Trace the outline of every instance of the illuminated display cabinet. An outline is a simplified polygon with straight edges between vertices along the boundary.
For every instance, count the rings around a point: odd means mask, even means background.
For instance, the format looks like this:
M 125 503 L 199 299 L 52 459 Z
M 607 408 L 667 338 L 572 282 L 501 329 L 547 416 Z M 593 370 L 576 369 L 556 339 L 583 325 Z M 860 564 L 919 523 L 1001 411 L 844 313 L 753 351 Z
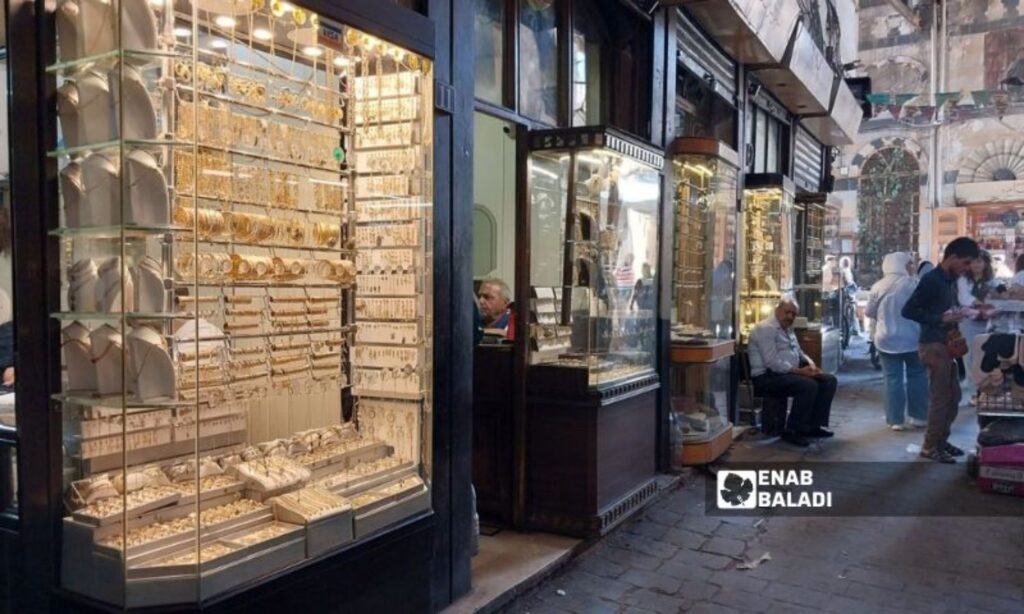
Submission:
M 794 289 L 796 217 L 793 182 L 781 174 L 746 174 L 743 196 L 743 266 L 740 283 L 739 329 L 741 342 L 745 342 L 750 330 L 759 322 L 772 315 L 779 299 L 785 295 L 791 295 Z
M 669 148 L 674 190 L 674 223 L 671 369 L 672 431 L 672 465 L 708 463 L 722 453 L 732 440 L 729 417 L 733 401 L 731 368 L 735 345 L 735 307 L 734 302 L 737 236 L 738 174 L 738 155 L 724 144 L 710 139 L 686 137 L 677 139 Z
M 658 287 L 658 232 L 662 157 L 609 132 L 530 133 L 531 152 L 528 165 L 530 210 L 530 312 L 529 329 L 531 373 L 551 373 L 556 379 L 573 381 L 588 389 L 604 389 L 654 372 Z M 594 143 L 583 144 L 591 136 Z
M 826 251 L 826 223 L 830 207 L 825 193 L 809 193 L 796 196 L 797 210 L 796 259 L 797 268 L 794 295 L 800 309 L 800 319 L 795 331 L 802 348 L 822 369 L 834 373 L 839 367 L 841 352 L 841 333 L 836 316 L 839 293 L 831 291 L 830 280 L 823 280 L 823 270 Z
M 231 593 L 384 532 L 400 522 L 429 514 L 432 405 L 432 76 L 430 60 L 293 4 L 212 0 L 166 4 L 140 0 L 65 0 L 55 5 L 58 61 L 46 70 L 58 80 L 56 112 L 61 138 L 50 155 L 59 165 L 60 222 L 51 232 L 61 254 L 61 296 L 51 316 L 59 323 L 63 381 L 53 397 L 63 416 L 64 515 L 61 534 L 61 584 L 69 592 L 121 607 L 192 605 Z
M 604 532 L 621 517 L 622 507 L 638 505 L 653 492 L 657 376 L 655 370 L 657 317 L 659 294 L 659 237 L 663 153 L 612 129 L 601 127 L 529 132 L 526 164 L 527 184 L 520 203 L 518 303 L 524 306 L 521 340 L 526 368 L 527 524 L 579 535 Z

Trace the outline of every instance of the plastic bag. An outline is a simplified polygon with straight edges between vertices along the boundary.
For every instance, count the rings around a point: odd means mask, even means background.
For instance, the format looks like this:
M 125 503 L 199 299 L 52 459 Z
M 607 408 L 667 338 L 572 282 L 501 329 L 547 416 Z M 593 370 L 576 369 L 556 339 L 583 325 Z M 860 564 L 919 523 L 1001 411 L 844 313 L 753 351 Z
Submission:
M 985 447 L 994 446 L 1009 445 L 1019 443 L 1024 443 L 1024 419 L 1001 419 L 988 424 L 985 428 L 980 431 L 978 438 L 978 444 Z

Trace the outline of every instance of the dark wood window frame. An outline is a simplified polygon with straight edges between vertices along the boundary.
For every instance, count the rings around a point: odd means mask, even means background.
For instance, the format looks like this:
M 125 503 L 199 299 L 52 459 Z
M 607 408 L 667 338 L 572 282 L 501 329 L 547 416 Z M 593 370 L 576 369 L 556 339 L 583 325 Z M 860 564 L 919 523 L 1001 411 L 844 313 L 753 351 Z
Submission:
M 746 114 L 746 121 L 752 124 L 748 132 L 750 137 L 746 145 L 749 149 L 749 155 L 747 159 L 747 172 L 762 173 L 781 173 L 787 176 L 792 176 L 791 158 L 793 127 L 790 121 L 781 117 L 776 109 L 772 109 L 770 105 L 762 105 L 760 101 L 752 98 L 748 101 L 748 110 Z M 778 129 L 777 137 L 776 164 L 775 168 L 767 168 L 768 151 L 767 147 L 770 140 L 767 135 L 771 129 Z M 758 137 L 759 124 L 763 117 L 765 124 L 765 138 L 763 143 Z M 762 168 L 757 167 L 758 153 L 763 154 L 766 166 Z
M 505 0 L 505 18 L 502 49 L 503 53 L 502 99 L 500 104 L 474 97 L 476 110 L 534 129 L 568 127 L 572 125 L 573 92 L 572 81 L 572 48 L 575 12 L 583 8 L 571 0 L 553 0 L 556 10 L 558 87 L 557 126 L 524 114 L 519 104 L 521 78 L 519 24 L 521 18 L 520 0 Z M 603 21 L 601 25 L 607 37 L 603 42 L 601 53 L 602 70 L 600 124 L 613 124 L 618 128 L 647 139 L 651 124 L 651 101 L 642 97 L 630 104 L 634 107 L 629 126 L 613 120 L 617 114 L 617 102 L 613 93 L 618 70 L 612 52 L 614 42 L 608 32 L 608 11 L 617 4 L 609 0 L 584 7 Z M 638 28 L 646 28 L 650 36 L 645 37 L 643 46 L 638 47 L 645 53 L 635 65 L 638 74 L 649 74 L 653 69 L 654 58 L 651 54 L 655 34 L 653 24 L 633 14 Z M 631 14 L 628 9 L 618 8 L 627 14 Z

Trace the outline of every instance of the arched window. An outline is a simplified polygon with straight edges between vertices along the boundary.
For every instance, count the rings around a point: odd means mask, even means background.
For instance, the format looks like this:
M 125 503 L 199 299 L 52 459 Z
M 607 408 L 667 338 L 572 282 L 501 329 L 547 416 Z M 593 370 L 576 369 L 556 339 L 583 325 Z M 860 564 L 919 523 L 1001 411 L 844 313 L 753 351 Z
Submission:
M 913 154 L 902 148 L 894 147 L 879 151 L 870 157 L 862 167 L 858 194 L 859 238 L 858 256 L 856 265 L 857 283 L 862 286 L 868 286 L 882 276 L 881 266 L 884 255 L 896 251 L 915 251 L 918 243 L 918 220 L 921 176 L 919 163 Z
M 497 223 L 493 215 L 484 205 L 475 204 L 473 210 L 473 276 L 478 279 L 491 275 L 497 267 Z

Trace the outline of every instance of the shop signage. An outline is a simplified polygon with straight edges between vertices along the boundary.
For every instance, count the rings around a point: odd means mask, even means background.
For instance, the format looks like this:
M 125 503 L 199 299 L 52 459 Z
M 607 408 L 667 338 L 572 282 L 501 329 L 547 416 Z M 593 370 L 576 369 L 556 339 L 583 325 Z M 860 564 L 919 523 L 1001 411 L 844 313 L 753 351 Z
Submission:
M 1004 226 L 1008 228 L 1015 228 L 1020 220 L 1020 215 L 1015 211 L 1009 211 L 1002 214 L 1001 220 Z

